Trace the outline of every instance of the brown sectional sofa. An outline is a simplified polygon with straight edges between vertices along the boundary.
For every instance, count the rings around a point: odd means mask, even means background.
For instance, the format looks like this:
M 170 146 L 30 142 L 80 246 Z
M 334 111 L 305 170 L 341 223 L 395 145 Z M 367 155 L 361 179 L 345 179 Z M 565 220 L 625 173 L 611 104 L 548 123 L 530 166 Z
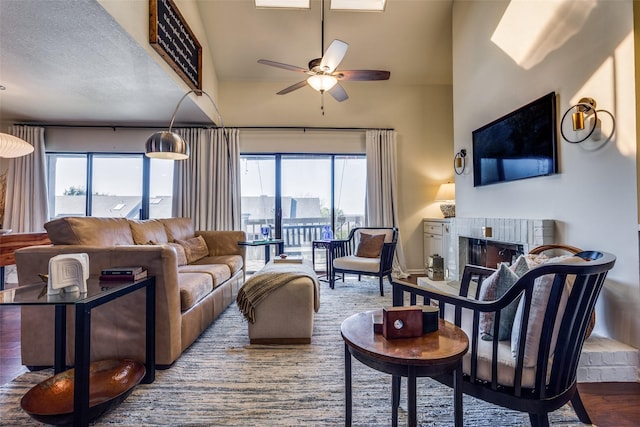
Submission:
M 65 217 L 44 224 L 53 245 L 24 248 L 15 252 L 19 283 L 23 285 L 40 282 L 38 273 L 47 273 L 49 259 L 55 255 L 67 253 L 88 253 L 91 276 L 98 276 L 101 270 L 109 267 L 142 266 L 156 279 L 156 363 L 162 367 L 170 366 L 199 336 L 225 308 L 233 302 L 238 291 L 244 282 L 245 266 L 245 248 L 237 245 L 237 241 L 246 240 L 244 231 L 195 231 L 190 218 L 176 218 L 138 221 L 121 218 Z M 91 359 L 128 358 L 143 360 L 145 343 L 144 292 L 135 292 L 92 310 L 91 341 Z M 51 366 L 53 362 L 53 307 L 22 307 L 21 340 L 22 363 L 30 367 Z M 67 337 L 73 337 L 74 320 L 73 310 L 68 308 Z M 74 347 L 72 339 L 67 339 L 67 363 L 73 364 Z

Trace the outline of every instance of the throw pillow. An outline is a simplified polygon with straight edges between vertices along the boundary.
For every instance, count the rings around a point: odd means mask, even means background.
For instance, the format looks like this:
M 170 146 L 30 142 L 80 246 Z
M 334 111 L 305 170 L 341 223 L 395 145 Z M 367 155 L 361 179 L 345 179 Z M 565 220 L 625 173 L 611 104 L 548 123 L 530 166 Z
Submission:
M 186 265 L 187 263 L 186 253 L 184 247 L 178 243 L 159 243 L 151 240 L 146 243 L 148 245 L 154 245 L 165 244 L 171 247 L 175 250 L 177 258 L 177 265 L 180 266 Z
M 540 277 L 535 280 L 533 290 L 530 307 L 529 319 L 527 327 L 524 360 L 524 367 L 530 367 L 535 366 L 540 343 L 544 318 L 555 275 L 549 274 Z M 557 339 L 561 321 L 574 280 L 576 276 L 568 275 L 565 282 L 563 292 L 561 296 L 553 330 L 550 346 L 550 356 L 552 356 Z M 511 337 L 511 350 L 514 358 L 518 357 L 518 348 L 524 308 L 524 299 L 522 298 L 518 306 L 515 317 Z M 560 262 L 571 263 L 577 263 L 584 262 L 583 258 L 571 256 L 562 256 L 547 260 L 546 263 Z
M 359 257 L 374 258 L 380 257 L 385 238 L 385 234 L 371 235 L 360 232 L 360 240 L 355 255 Z
M 507 292 L 528 269 L 526 262 L 523 257 L 519 257 L 517 261 L 511 267 L 507 267 L 506 264 L 500 264 L 499 268 L 491 275 L 483 281 L 480 292 L 479 300 L 484 301 L 493 301 L 498 299 Z M 512 327 L 519 300 L 515 300 L 501 310 L 500 322 L 498 333 L 498 340 L 507 340 L 511 338 Z M 492 340 L 495 314 L 486 312 L 480 313 L 480 326 L 481 338 L 484 340 Z
M 184 249 L 186 255 L 187 263 L 191 264 L 209 255 L 209 251 L 203 236 L 197 236 L 191 239 L 183 240 L 176 239 L 175 242 L 181 245 Z
M 168 245 L 172 247 L 176 252 L 177 256 L 177 264 L 178 266 L 182 266 L 187 264 L 187 259 L 186 252 L 183 246 L 177 243 L 168 243 Z

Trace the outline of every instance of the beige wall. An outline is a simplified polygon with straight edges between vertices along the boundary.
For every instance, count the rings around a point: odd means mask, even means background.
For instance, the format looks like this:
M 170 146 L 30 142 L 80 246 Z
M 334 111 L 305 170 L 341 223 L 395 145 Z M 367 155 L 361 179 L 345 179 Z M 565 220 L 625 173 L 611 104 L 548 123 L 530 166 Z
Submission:
M 635 98 L 633 8 L 632 0 L 598 1 L 573 2 L 455 1 L 453 13 L 453 43 L 454 137 L 455 151 L 465 147 L 471 153 L 471 131 L 551 91 L 558 93 L 558 116 L 584 96 L 596 98 L 599 108 L 608 110 L 616 116 L 617 126 L 613 140 L 597 151 L 593 143 L 573 144 L 558 140 L 560 174 L 552 176 L 475 188 L 471 173 L 457 178 L 457 214 L 462 216 L 549 218 L 557 221 L 557 241 L 585 248 L 613 252 L 618 258 L 598 305 L 596 332 L 609 335 L 637 347 L 640 343 L 640 327 L 637 314 L 640 308 L 638 240 L 638 206 L 636 170 L 636 102 Z M 531 43 L 532 48 L 525 54 L 514 52 L 508 45 L 515 40 L 518 49 Z M 611 130 L 611 121 L 601 113 L 604 131 Z M 556 5 L 562 5 L 560 9 L 546 16 Z
M 392 128 L 397 131 L 398 139 L 399 224 L 407 266 L 410 271 L 423 271 L 421 219 L 425 217 L 443 217 L 433 200 L 439 184 L 452 179 L 452 86 L 399 86 L 390 82 L 348 82 L 343 84 L 351 98 L 341 104 L 325 95 L 323 116 L 321 110 L 322 98 L 320 94 L 307 87 L 283 96 L 274 95 L 288 84 L 268 84 L 229 82 L 220 83 L 221 110 L 226 126 L 292 126 L 352 128 Z M 258 150 L 254 141 L 240 146 L 243 151 L 278 151 L 284 149 L 276 134 L 272 141 L 263 140 Z M 337 140 L 334 146 L 324 142 L 317 142 L 315 149 L 319 152 L 343 151 L 344 147 Z M 287 147 L 290 152 L 313 151 L 312 144 L 304 144 L 304 148 L 294 145 Z M 361 141 L 360 153 L 365 149 Z

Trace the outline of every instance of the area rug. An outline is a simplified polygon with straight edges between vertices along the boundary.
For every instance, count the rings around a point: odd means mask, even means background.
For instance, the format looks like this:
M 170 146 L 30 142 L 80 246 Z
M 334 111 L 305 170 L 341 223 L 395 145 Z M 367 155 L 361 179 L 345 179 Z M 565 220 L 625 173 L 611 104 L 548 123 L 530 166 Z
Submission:
M 123 403 L 94 422 L 96 426 L 118 425 L 133 426 L 344 426 L 344 346 L 340 333 L 340 323 L 347 317 L 355 313 L 391 305 L 391 285 L 385 284 L 385 297 L 380 297 L 377 281 L 350 281 L 337 283 L 333 291 L 324 283 L 321 290 L 321 305 L 316 317 L 312 343 L 308 345 L 249 345 L 247 325 L 234 303 L 216 320 L 170 369 L 158 371 L 154 384 L 139 385 Z M 373 370 L 353 360 L 353 417 L 355 426 L 387 426 L 391 424 L 391 380 L 389 376 Z M 429 378 L 419 378 L 418 383 L 418 420 L 420 426 L 453 426 L 452 390 Z M 31 387 L 51 375 L 51 370 L 25 373 L 0 389 L 0 425 L 38 425 L 20 409 L 20 399 Z M 505 409 L 465 396 L 464 401 L 464 425 L 469 426 L 529 426 L 528 415 Z M 549 415 L 553 426 L 583 426 L 569 405 Z M 406 425 L 406 400 L 403 380 L 403 394 L 399 419 L 400 425 Z

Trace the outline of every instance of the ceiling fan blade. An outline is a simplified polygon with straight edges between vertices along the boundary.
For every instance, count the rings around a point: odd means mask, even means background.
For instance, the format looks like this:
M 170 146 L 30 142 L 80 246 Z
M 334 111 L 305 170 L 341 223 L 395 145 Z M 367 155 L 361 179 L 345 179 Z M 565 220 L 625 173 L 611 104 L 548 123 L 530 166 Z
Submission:
M 345 56 L 347 50 L 349 45 L 341 40 L 334 39 L 324 54 L 320 63 L 320 66 L 323 71 L 330 73 L 334 71 Z
M 332 74 L 339 80 L 364 81 L 383 80 L 388 80 L 390 77 L 390 72 L 381 70 L 341 70 Z
M 309 70 L 304 68 L 292 65 L 277 62 L 263 59 L 259 59 L 257 62 L 261 64 L 267 65 L 275 67 L 292 71 L 305 73 L 309 71 Z
M 278 95 L 282 95 L 286 94 L 303 87 L 307 85 L 307 80 L 303 80 L 303 81 L 297 83 L 286 88 L 282 90 L 277 93 Z
M 345 101 L 345 100 L 349 98 L 344 88 L 338 83 L 338 84 L 334 85 L 329 91 L 328 89 L 328 93 L 332 95 L 334 99 L 335 99 L 339 102 Z

